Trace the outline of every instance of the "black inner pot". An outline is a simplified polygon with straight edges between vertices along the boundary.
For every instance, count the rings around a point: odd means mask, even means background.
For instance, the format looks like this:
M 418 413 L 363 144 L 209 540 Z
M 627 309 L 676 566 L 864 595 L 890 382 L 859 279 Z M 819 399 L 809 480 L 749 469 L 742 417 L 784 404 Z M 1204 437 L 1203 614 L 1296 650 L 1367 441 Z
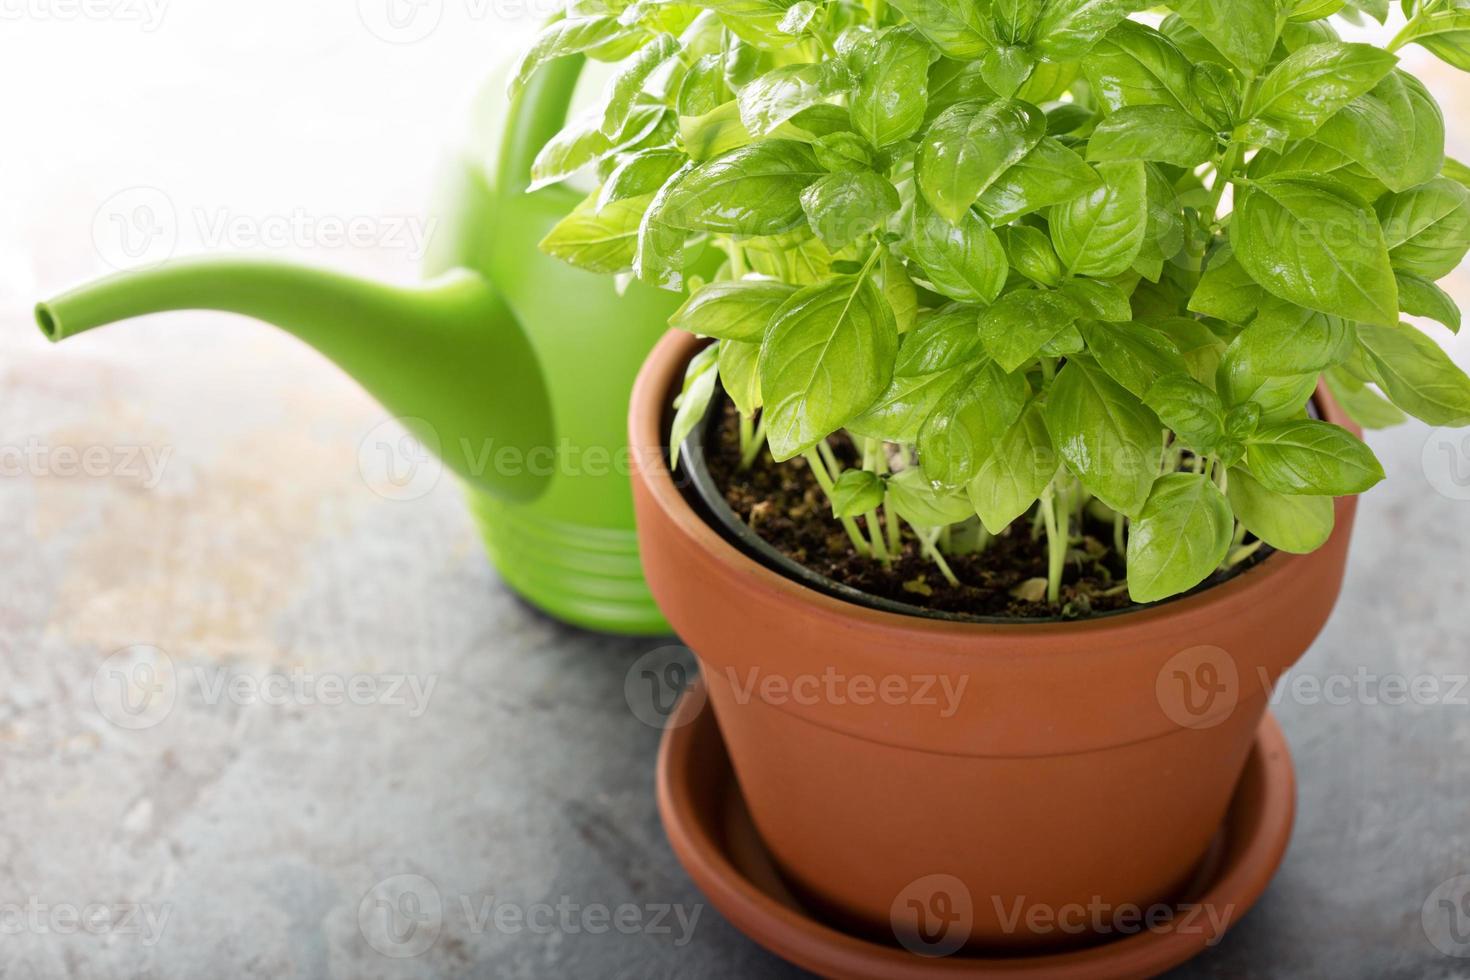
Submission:
M 1159 602 L 1105 611 L 1078 618 L 1052 617 L 1003 617 L 974 615 L 931 609 L 870 594 L 824 576 L 789 557 L 754 531 L 732 510 L 706 465 L 705 447 L 722 414 L 722 410 L 728 397 L 719 385 L 705 417 L 681 445 L 677 484 L 688 502 L 732 545 L 767 567 L 824 594 L 876 610 L 931 619 L 982 624 L 1004 624 L 1082 622 L 1127 615 L 1192 596 L 1247 573 L 1275 552 L 1265 544 L 1250 563 L 1223 579 L 1208 579 L 1191 591 Z M 1321 418 L 1315 402 L 1309 402 L 1308 411 L 1313 418 Z

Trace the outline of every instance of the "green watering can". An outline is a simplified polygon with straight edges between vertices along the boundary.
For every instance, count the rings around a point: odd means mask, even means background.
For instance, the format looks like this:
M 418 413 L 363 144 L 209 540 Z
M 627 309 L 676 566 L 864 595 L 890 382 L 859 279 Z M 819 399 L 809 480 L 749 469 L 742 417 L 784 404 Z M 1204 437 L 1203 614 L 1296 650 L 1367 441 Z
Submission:
M 495 164 L 466 155 L 455 161 L 425 286 L 399 289 L 278 261 L 234 257 L 185 259 L 109 277 L 38 305 L 35 317 L 53 342 L 116 321 L 161 311 L 204 309 L 239 313 L 272 323 L 311 345 L 349 373 L 462 478 L 490 558 L 510 587 L 546 612 L 575 625 L 614 633 L 651 634 L 669 631 L 642 581 L 626 463 L 626 410 L 634 376 L 677 304 L 675 297 L 635 282 L 620 295 L 611 279 L 579 271 L 539 252 L 538 243 L 583 197 L 562 184 L 527 193 L 533 158 L 564 123 L 584 62 L 568 57 L 543 68 L 512 103 Z

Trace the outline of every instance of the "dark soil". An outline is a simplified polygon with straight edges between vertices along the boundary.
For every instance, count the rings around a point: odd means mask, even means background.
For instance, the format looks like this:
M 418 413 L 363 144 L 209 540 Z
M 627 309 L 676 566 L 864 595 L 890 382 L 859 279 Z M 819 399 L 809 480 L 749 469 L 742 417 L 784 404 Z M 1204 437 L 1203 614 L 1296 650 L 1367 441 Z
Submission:
M 832 580 L 873 595 L 925 609 L 981 617 L 1032 619 L 1077 618 L 1134 607 L 1123 585 L 1122 563 L 1112 547 L 1112 525 L 1088 521 L 1080 544 L 1074 545 L 1063 581 L 1060 611 L 1035 594 L 1047 578 L 1048 564 L 1045 535 L 1033 536 L 1030 521 L 1022 517 L 978 554 L 945 555 L 960 585 L 951 587 L 935 564 L 922 555 L 910 529 L 903 527 L 903 554 L 888 567 L 856 553 L 803 458 L 778 464 L 764 451 L 748 470 L 740 470 L 739 414 L 727 400 L 720 399 L 712 410 L 721 413 L 707 440 L 706 463 L 733 512 L 762 538 L 792 560 Z M 831 444 L 844 466 L 858 463 L 853 445 L 836 437 Z

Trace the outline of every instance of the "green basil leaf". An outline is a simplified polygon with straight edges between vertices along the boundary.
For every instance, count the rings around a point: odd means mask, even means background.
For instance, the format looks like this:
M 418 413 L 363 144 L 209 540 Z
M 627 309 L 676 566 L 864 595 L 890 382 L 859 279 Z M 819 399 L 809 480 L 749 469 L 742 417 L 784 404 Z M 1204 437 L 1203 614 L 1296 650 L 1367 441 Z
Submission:
M 1030 40 L 1037 20 L 1045 4 L 1045 0 L 993 0 L 991 7 L 992 20 L 999 40 L 1007 44 L 1025 44 Z
M 862 266 L 860 253 L 854 249 L 835 254 L 822 243 L 807 227 L 803 226 L 795 231 L 781 235 L 743 239 L 742 246 L 750 269 L 758 275 L 774 277 L 799 286 L 810 285 L 825 281 L 834 273 L 850 273 L 858 271 Z
M 1148 26 L 1125 20 L 1099 42 L 1083 62 L 1083 72 L 1104 108 L 1111 113 L 1126 107 L 1161 105 L 1195 113 L 1198 100 L 1191 84 L 1192 67 L 1190 61 L 1168 37 Z
M 1454 299 L 1434 283 L 1416 276 L 1400 273 L 1395 276 L 1398 281 L 1401 311 L 1409 315 L 1431 318 L 1458 334 L 1461 324 L 1461 312 Z
M 655 196 L 650 193 L 643 196 L 617 201 L 600 210 L 597 206 L 597 194 L 590 196 L 554 227 L 539 244 L 541 251 L 581 269 L 600 274 L 618 274 L 631 272 L 637 249 L 639 227 L 644 214 Z
M 671 34 L 661 34 L 620 67 L 606 86 L 601 108 L 600 131 L 610 139 L 625 131 L 630 116 L 637 110 L 637 97 L 650 77 L 662 65 L 678 53 L 678 41 Z
M 986 361 L 967 370 L 959 382 L 946 393 L 921 428 L 917 444 L 920 465 L 926 477 L 935 484 L 949 488 L 962 487 L 973 479 L 998 442 L 1019 417 L 1029 394 L 1024 377 L 1009 374 L 993 361 Z
M 761 73 L 770 69 L 774 63 L 771 53 L 756 45 L 770 43 L 770 39 L 756 39 L 755 43 L 742 38 L 738 31 L 731 27 L 729 39 L 724 51 L 724 74 L 727 86 L 734 91 L 738 91 Z M 753 14 L 766 24 L 778 24 L 785 8 L 774 0 L 755 0 L 751 5 L 758 10 L 764 6 L 764 12 Z M 714 6 L 709 0 L 705 0 L 706 6 Z
M 1239 324 L 1249 321 L 1255 314 L 1268 295 L 1256 282 L 1236 258 L 1233 248 L 1227 246 L 1216 252 L 1211 258 L 1207 268 L 1190 300 L 1188 308 L 1192 312 Z
M 718 367 L 721 383 L 738 410 L 747 418 L 752 417 L 761 406 L 759 371 L 760 343 L 725 340 L 719 344 Z
M 1124 107 L 1117 110 L 1097 126 L 1088 144 L 1088 162 L 1141 160 L 1163 162 L 1191 169 L 1208 161 L 1216 154 L 1218 147 L 1216 134 L 1184 110 L 1162 105 Z
M 1147 229 L 1147 199 L 1146 170 L 1141 162 L 1104 163 L 1097 168 L 1104 182 L 1102 187 L 1066 204 L 1053 206 L 1049 218 L 1054 244 L 1069 274 L 1108 278 L 1126 272 L 1142 247 Z
M 1334 368 L 1325 373 L 1324 380 L 1332 396 L 1355 423 L 1366 429 L 1385 429 L 1404 423 L 1408 417 L 1401 409 L 1342 368 Z
M 652 32 L 666 32 L 679 35 L 680 69 L 690 67 L 706 57 L 723 55 L 725 48 L 725 28 L 717 13 L 711 10 L 697 10 L 636 0 L 620 14 L 624 24 L 637 23 Z M 668 92 L 677 87 L 679 79 L 671 77 Z M 603 53 L 599 50 L 589 53 L 589 57 L 603 59 Z M 567 9 L 575 9 L 581 0 L 571 0 Z M 591 0 L 596 3 L 602 0 Z
M 597 196 L 596 207 L 599 211 L 617 201 L 654 195 L 688 160 L 681 151 L 667 149 L 650 149 L 624 156 L 606 179 Z
M 1143 398 L 1144 404 L 1154 411 L 1162 423 L 1194 451 L 1205 453 L 1214 452 L 1226 435 L 1224 406 L 1216 393 L 1186 373 L 1163 376 L 1150 387 Z
M 737 99 L 742 124 L 754 137 L 766 136 L 801 112 L 826 101 L 830 97 L 851 87 L 852 79 L 845 65 L 839 61 L 826 61 L 821 63 L 788 65 L 776 68 L 754 79 L 740 91 Z
M 629 116 L 626 128 L 614 139 L 600 132 L 598 119 L 591 114 L 581 116 L 573 120 L 543 147 L 532 164 L 529 190 L 533 191 L 559 182 L 597 161 L 639 141 L 654 131 L 667 114 L 663 106 L 641 105 Z
M 1151 327 L 1170 339 L 1177 347 L 1190 375 L 1205 384 L 1213 385 L 1226 345 L 1201 321 L 1186 317 L 1170 316 L 1155 320 L 1145 321 L 1145 325 Z
M 705 416 L 713 396 L 718 375 L 717 369 L 718 345 L 712 345 L 700 351 L 691 361 L 686 371 L 681 393 L 675 400 L 675 415 L 672 423 L 670 439 L 671 455 L 671 468 L 677 468 L 683 443 L 689 435 Z
M 931 317 L 919 325 L 901 344 L 891 383 L 874 404 L 847 424 L 846 429 L 859 436 L 909 444 L 917 441 L 922 424 L 935 409 L 944 395 L 954 387 L 979 355 L 980 345 L 974 308 L 958 308 Z
M 1442 176 L 1449 178 L 1465 186 L 1470 187 L 1470 167 L 1451 157 L 1445 157 L 1443 165 Z
M 686 154 L 694 161 L 702 163 L 728 152 L 751 143 L 754 139 L 741 121 L 737 101 L 731 100 L 702 115 L 693 117 L 681 116 L 679 120 L 680 141 Z
M 943 397 L 957 385 L 963 376 L 963 371 L 949 370 L 920 375 L 895 375 L 889 386 L 874 404 L 847 424 L 846 429 L 857 436 L 901 443 L 916 443 L 924 423 L 935 410 Z
M 935 488 L 917 466 L 895 473 L 888 481 L 887 504 L 905 521 L 917 527 L 926 528 L 943 527 L 968 520 L 974 513 L 968 500 L 962 492 Z
M 1278 64 L 1262 83 L 1255 102 L 1257 116 L 1282 126 L 1295 139 L 1311 136 L 1330 118 L 1349 103 L 1375 88 L 1397 63 L 1397 57 L 1371 45 L 1338 43 L 1313 44 L 1299 49 Z
M 1318 373 L 1348 357 L 1352 351 L 1355 335 L 1351 325 L 1340 318 L 1304 308 L 1272 298 L 1263 305 L 1260 313 L 1229 346 L 1225 357 L 1239 359 L 1247 372 L 1258 377 L 1277 377 Z
M 781 35 L 780 25 L 789 12 L 790 0 L 698 0 L 698 6 L 716 12 L 722 24 L 734 35 L 744 42 L 743 46 L 750 50 L 741 53 L 740 58 L 750 58 L 763 53 L 762 48 L 779 46 L 783 43 L 789 43 L 789 39 Z
M 920 310 L 917 289 L 903 261 L 891 252 L 886 252 L 880 267 L 882 291 L 894 312 L 899 334 L 906 334 L 916 327 Z
M 1035 46 L 1052 60 L 1080 59 L 1092 49 L 1096 42 L 1124 20 L 1129 13 L 1144 7 L 1146 3 L 1129 0 L 1048 0 L 1036 24 L 1034 31 Z
M 1397 288 L 1383 235 L 1375 215 L 1359 200 L 1330 182 L 1294 177 L 1267 177 L 1249 184 L 1240 199 L 1230 228 L 1235 256 L 1256 282 L 1272 293 L 1295 304 L 1350 319 L 1371 322 L 1396 322 L 1398 311 Z
M 1029 77 L 1016 94 L 1017 98 L 1035 105 L 1057 101 L 1065 95 L 1079 78 L 1081 73 L 1080 62 L 1075 60 L 1053 60 L 1045 59 L 1038 62 Z
M 1390 44 L 1390 50 L 1396 50 L 1410 43 L 1417 43 L 1447 63 L 1462 70 L 1470 71 L 1470 9 L 1444 9 L 1419 12 Z
M 1287 495 L 1267 489 L 1244 467 L 1232 467 L 1228 473 L 1227 496 L 1235 516 L 1247 530 L 1273 548 L 1287 553 L 1310 554 L 1326 543 L 1334 528 L 1335 508 L 1331 496 Z
M 636 26 L 628 27 L 622 26 L 614 15 L 570 18 L 553 22 L 541 30 L 512 71 L 509 95 L 515 97 L 540 67 L 553 60 L 569 55 L 581 53 L 595 47 L 616 44 L 619 48 L 619 55 L 631 54 L 636 47 L 650 39 L 647 32 Z
M 1121 322 L 1133 319 L 1129 295 L 1115 283 L 1082 278 L 1069 279 L 1061 285 L 1061 292 L 1082 307 L 1084 317 L 1109 322 Z
M 1221 361 L 1215 381 L 1216 388 L 1227 406 L 1234 408 L 1247 404 L 1256 405 L 1267 421 L 1282 421 L 1298 417 L 1315 391 L 1318 374 L 1268 376 L 1253 373 L 1243 359 L 1228 349 Z
M 957 304 L 942 312 L 930 315 L 902 345 L 895 366 L 895 374 L 899 376 L 917 376 L 967 366 L 982 355 L 977 323 L 977 308 Z
M 1066 358 L 1082 353 L 1086 350 L 1086 344 L 1079 329 L 1075 324 L 1065 328 L 1046 343 L 1040 351 L 1042 356 L 1050 358 Z
M 1233 537 L 1234 517 L 1226 497 L 1208 476 L 1175 472 L 1156 479 L 1142 512 L 1131 525 L 1127 550 L 1129 596 L 1136 602 L 1153 602 L 1186 592 L 1201 583 L 1225 561 Z
M 689 230 L 742 235 L 775 235 L 794 229 L 806 221 L 801 202 L 801 191 L 825 174 L 807 145 L 791 140 L 773 139 L 735 149 L 703 164 L 685 176 L 669 196 L 663 218 L 671 224 Z
M 1384 24 L 1388 18 L 1390 11 L 1390 0 L 1346 0 L 1344 5 L 1347 9 L 1342 14 L 1351 20 L 1350 13 L 1361 13 L 1371 17 L 1380 24 Z
M 1234 406 L 1225 416 L 1225 434 L 1231 438 L 1242 440 L 1247 439 L 1255 433 L 1265 419 L 1264 414 L 1259 405 L 1249 402 Z
M 1166 333 L 1142 322 L 1124 322 L 1110 323 L 1084 320 L 1080 327 L 1088 349 L 1104 372 L 1134 396 L 1140 399 L 1160 378 L 1185 371 L 1186 365 L 1177 346 Z
M 1247 442 L 1247 463 L 1251 472 L 1264 487 L 1282 494 L 1340 496 L 1362 493 L 1384 479 L 1384 470 L 1370 448 L 1349 431 L 1333 424 L 1314 420 L 1298 420 L 1264 425 Z
M 875 510 L 882 505 L 886 492 L 884 481 L 874 473 L 861 469 L 848 469 L 843 471 L 834 484 L 831 496 L 833 516 L 837 518 L 854 518 Z
M 1343 39 L 1336 29 L 1329 23 L 1322 20 L 1307 22 L 1289 21 L 1283 27 L 1277 50 L 1273 55 L 1273 61 L 1277 61 L 1301 49 L 1315 44 L 1340 43 Z
M 948 109 L 963 102 L 992 100 L 999 97 L 984 80 L 978 60 L 958 60 L 942 57 L 930 66 L 928 83 L 929 95 L 925 118 L 926 122 L 931 122 Z
M 805 33 L 820 12 L 820 8 L 810 0 L 800 0 L 787 8 L 778 25 L 778 29 L 781 33 L 793 36 L 799 36 Z
M 937 214 L 921 199 L 915 202 L 906 249 L 922 275 L 939 292 L 955 300 L 989 303 L 1001 293 L 1008 275 L 1008 266 L 1004 251 L 995 233 L 972 213 L 967 211 L 957 226 Z
M 969 102 L 950 107 L 933 122 L 922 140 L 916 170 L 919 189 L 931 207 L 952 224 L 957 225 L 979 198 L 1006 170 L 1023 158 L 1045 135 L 1045 117 L 1037 108 L 1016 100 L 997 100 L 989 103 Z
M 849 113 L 843 106 L 826 103 L 817 103 L 801 110 L 773 130 L 770 135 L 779 138 L 791 139 L 810 144 L 823 137 L 839 132 L 850 132 L 852 128 Z
M 735 341 L 760 342 L 776 312 L 796 291 L 796 287 L 780 281 L 765 279 L 744 279 L 736 281 L 711 282 L 693 293 L 670 319 L 670 326 L 700 335 Z
M 1005 171 L 982 195 L 979 201 L 980 212 L 995 226 L 1006 224 L 1022 216 L 1056 205 L 1065 204 L 1102 187 L 1102 178 L 1078 154 L 1055 138 L 1045 137 L 1020 161 Z
M 861 137 L 851 132 L 835 132 L 819 138 L 813 142 L 812 147 L 818 162 L 831 173 L 873 170 L 877 161 L 871 146 Z
M 1388 246 L 1391 262 L 1396 270 L 1432 280 L 1438 280 L 1450 274 L 1460 265 L 1470 247 L 1470 189 L 1448 178 L 1440 177 L 1420 186 L 1387 197 L 1378 203 L 1378 212 Z
M 1033 282 L 1050 287 L 1056 287 L 1062 280 L 1062 269 L 1048 236 L 1038 229 L 1024 225 L 1009 225 L 996 230 L 1010 266 Z
M 960 0 L 894 0 L 893 5 L 937 48 L 947 57 L 964 60 L 977 59 L 990 45 L 987 35 L 985 12 L 980 5 Z
M 1287 5 L 1288 21 L 1302 23 L 1314 21 L 1329 17 L 1341 11 L 1345 4 L 1345 0 L 1292 0 Z
M 1033 399 L 1025 408 L 1020 418 L 1005 432 L 984 461 L 978 473 L 966 488 L 970 504 L 990 533 L 999 534 L 1033 505 L 1051 482 L 1061 464 L 1046 427 L 1040 399 Z
M 913 28 L 897 28 L 879 37 L 867 54 L 850 107 L 854 129 L 876 147 L 882 148 L 911 138 L 923 125 L 928 98 L 927 90 L 931 48 Z
M 789 459 L 811 448 L 874 403 L 890 383 L 899 339 L 893 314 L 881 292 L 867 276 L 843 276 L 799 290 L 777 311 L 763 341 L 759 367 L 768 443 L 777 462 Z
M 1290 132 L 1283 126 L 1262 118 L 1252 118 L 1239 125 L 1231 135 L 1232 141 L 1251 147 L 1258 147 L 1266 151 L 1278 153 L 1285 151 L 1290 139 Z
M 1234 65 L 1249 76 L 1257 75 L 1269 61 L 1278 40 L 1282 19 L 1277 0 L 1175 0 L 1173 6 L 1179 18 L 1195 30 Z
M 680 85 L 675 105 L 678 115 L 682 117 L 696 117 L 712 112 L 729 100 L 731 94 L 725 82 L 722 57 L 716 53 L 700 58 L 688 71 Z
M 885 224 L 902 207 L 898 192 L 888 180 L 872 172 L 856 171 L 829 175 L 808 186 L 801 194 L 802 207 L 814 232 L 829 248 L 840 250 Z
M 1433 97 L 1419 80 L 1397 68 L 1384 78 L 1372 92 L 1351 102 L 1325 123 L 1313 138 L 1334 148 L 1360 164 L 1392 190 L 1399 191 L 1424 183 L 1439 175 L 1444 161 L 1445 128 L 1443 114 Z
M 1242 93 L 1239 80 L 1227 67 L 1214 62 L 1203 62 L 1193 67 L 1190 78 L 1190 83 L 1200 106 L 1199 119 L 1220 130 L 1229 130 L 1238 124 L 1242 108 Z
M 981 58 L 980 67 L 982 78 L 1000 97 L 1014 97 L 1031 76 L 1037 65 L 1036 57 L 1025 47 L 1003 45 L 987 51 Z
M 1048 136 L 1057 136 L 1073 134 L 1096 123 L 1097 114 L 1093 109 L 1074 102 L 1055 102 L 1045 106 Z
M 1415 417 L 1435 426 L 1470 426 L 1470 379 L 1433 340 L 1408 324 L 1396 323 L 1391 326 L 1359 324 L 1358 338 L 1374 377 L 1394 404 Z
M 1159 25 L 1159 31 L 1173 42 L 1192 64 L 1212 62 L 1224 65 L 1230 62 L 1214 44 L 1177 14 L 1168 14 Z
M 1283 152 L 1264 151 L 1258 153 L 1249 166 L 1248 173 L 1253 179 L 1268 176 L 1289 176 L 1330 177 L 1365 200 L 1373 201 L 1388 191 L 1386 186 L 1350 157 L 1324 143 L 1308 140 L 1292 143 Z
M 1185 245 L 1185 216 L 1182 200 L 1159 164 L 1149 163 L 1146 167 L 1146 197 L 1147 224 L 1143 242 L 1131 268 L 1150 281 L 1157 283 L 1162 279 L 1166 264 L 1179 260 Z M 1192 267 L 1195 260 L 1191 255 L 1186 264 Z
M 685 249 L 688 233 L 667 221 L 665 217 L 669 202 L 678 190 L 683 179 L 693 171 L 694 166 L 691 162 L 680 169 L 657 193 L 643 216 L 639 229 L 633 271 L 637 278 L 658 288 L 671 291 L 681 291 L 684 286 Z
M 1140 516 L 1158 468 L 1163 429 L 1155 416 L 1138 399 L 1094 366 L 1075 358 L 1068 361 L 1056 377 L 1046 401 L 1046 426 L 1064 461 L 1086 488 L 1110 508 L 1132 517 Z
M 1034 359 L 1048 343 L 1076 322 L 1084 311 L 1078 304 L 1060 293 L 1031 289 L 1009 292 L 980 314 L 979 321 L 980 337 L 985 348 L 1005 371 L 1012 372 Z

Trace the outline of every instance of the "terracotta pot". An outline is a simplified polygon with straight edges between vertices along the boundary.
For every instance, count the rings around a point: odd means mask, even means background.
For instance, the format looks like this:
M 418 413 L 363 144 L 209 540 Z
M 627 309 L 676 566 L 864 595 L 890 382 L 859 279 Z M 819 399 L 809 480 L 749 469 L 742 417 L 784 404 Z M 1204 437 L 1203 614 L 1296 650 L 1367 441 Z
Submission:
M 1311 556 L 1274 555 L 1221 586 L 1125 615 L 1084 622 L 1000 625 L 946 622 L 862 608 L 801 586 L 745 556 L 699 516 L 674 484 L 665 453 L 668 408 L 698 340 L 672 331 L 654 349 L 634 386 L 630 424 L 637 523 L 646 575 L 662 612 L 700 659 L 709 696 L 755 826 L 791 887 L 842 925 L 935 953 L 944 942 L 982 949 L 1052 948 L 1093 942 L 1132 913 L 1166 903 L 1188 882 L 1217 835 L 1275 680 L 1306 651 L 1325 623 L 1340 592 L 1356 501 L 1338 501 L 1336 532 Z M 1318 403 L 1328 421 L 1350 424 L 1325 394 Z

